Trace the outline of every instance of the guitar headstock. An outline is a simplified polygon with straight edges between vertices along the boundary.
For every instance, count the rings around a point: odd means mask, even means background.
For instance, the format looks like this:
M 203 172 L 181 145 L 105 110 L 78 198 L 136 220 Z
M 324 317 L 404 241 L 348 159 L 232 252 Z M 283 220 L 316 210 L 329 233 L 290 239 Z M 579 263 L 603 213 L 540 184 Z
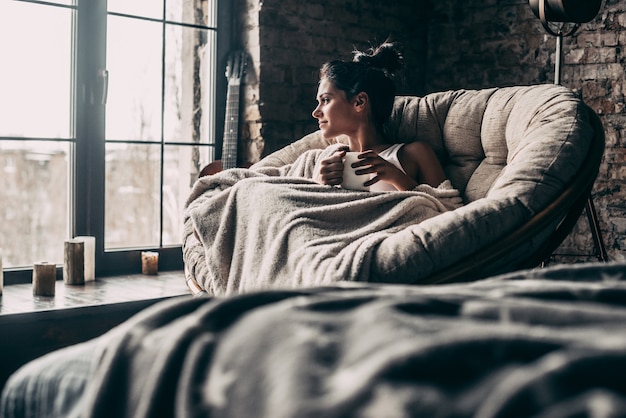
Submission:
M 245 69 L 247 65 L 247 55 L 245 51 L 234 51 L 229 55 L 226 70 L 226 77 L 229 83 L 235 83 L 240 84 L 245 73 Z

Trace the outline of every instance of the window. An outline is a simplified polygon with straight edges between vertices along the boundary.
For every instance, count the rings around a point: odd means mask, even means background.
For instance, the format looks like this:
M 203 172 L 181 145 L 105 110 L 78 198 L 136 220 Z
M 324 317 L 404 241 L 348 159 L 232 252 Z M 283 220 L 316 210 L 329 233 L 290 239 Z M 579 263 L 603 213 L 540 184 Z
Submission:
M 159 250 L 161 269 L 182 268 L 181 247 L 184 203 L 201 168 L 213 160 L 224 110 L 218 104 L 225 95 L 226 83 L 216 70 L 224 66 L 220 51 L 229 49 L 228 40 L 217 36 L 227 32 L 229 11 L 224 9 L 228 2 L 222 1 L 220 10 L 216 0 L 72 0 L 43 1 L 3 0 L 0 4 L 0 51 L 3 61 L 0 71 L 0 211 L 3 221 L 0 227 L 0 243 L 7 282 L 30 279 L 33 263 L 45 261 L 63 265 L 63 240 L 80 235 L 96 236 L 96 273 L 107 275 L 140 271 L 141 250 Z

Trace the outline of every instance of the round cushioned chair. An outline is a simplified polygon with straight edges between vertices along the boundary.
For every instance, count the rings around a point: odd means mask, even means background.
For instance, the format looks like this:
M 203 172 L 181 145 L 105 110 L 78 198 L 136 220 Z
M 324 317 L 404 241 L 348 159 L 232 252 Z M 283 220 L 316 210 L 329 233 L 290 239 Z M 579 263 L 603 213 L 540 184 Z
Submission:
M 368 277 L 375 279 L 379 277 L 401 283 L 437 283 L 474 280 L 496 274 L 537 266 L 549 256 L 568 234 L 583 210 L 598 171 L 604 148 L 604 133 L 597 115 L 571 90 L 559 85 L 544 84 L 475 90 L 462 90 L 432 93 L 423 97 L 405 96 L 396 98 L 392 117 L 385 127 L 388 135 L 396 142 L 426 141 L 433 147 L 454 187 L 462 193 L 465 205 L 455 210 L 446 212 L 402 230 L 378 246 Z M 347 141 L 344 137 L 325 139 L 318 130 L 265 157 L 250 168 L 277 167 L 292 163 L 306 150 L 326 147 L 334 143 Z M 193 292 L 202 289 L 194 278 L 195 264 L 204 262 L 204 252 L 200 243 L 191 236 L 185 236 L 183 248 L 188 285 Z

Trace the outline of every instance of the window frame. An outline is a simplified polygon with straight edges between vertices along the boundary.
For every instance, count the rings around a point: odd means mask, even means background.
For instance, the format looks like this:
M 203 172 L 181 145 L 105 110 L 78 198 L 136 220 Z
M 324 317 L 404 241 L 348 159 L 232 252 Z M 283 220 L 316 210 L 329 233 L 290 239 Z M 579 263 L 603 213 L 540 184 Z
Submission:
M 71 92 L 72 96 L 69 167 L 69 236 L 96 236 L 95 262 L 96 277 L 132 274 L 141 272 L 141 251 L 157 251 L 159 255 L 159 271 L 183 270 L 182 245 L 118 249 L 105 251 L 105 159 L 106 155 L 105 124 L 106 109 L 104 72 L 106 68 L 106 29 L 107 13 L 106 0 L 74 0 L 72 6 L 57 6 L 74 8 L 72 23 L 72 61 Z M 215 144 L 189 144 L 189 146 L 214 147 L 213 155 L 220 157 L 225 107 L 218 104 L 226 101 L 227 80 L 220 76 L 222 68 L 226 68 L 227 55 L 233 44 L 232 35 L 234 6 L 227 0 L 217 0 L 216 54 L 217 76 L 214 88 L 216 100 L 214 131 Z M 31 282 L 32 267 L 4 268 L 4 280 L 6 285 Z M 49 2 L 34 0 L 17 0 L 49 6 Z M 57 279 L 62 278 L 62 265 L 57 265 Z M 161 141 L 161 153 L 167 144 Z M 161 175 L 161 189 L 164 182 Z M 41 137 L 44 142 L 50 139 Z

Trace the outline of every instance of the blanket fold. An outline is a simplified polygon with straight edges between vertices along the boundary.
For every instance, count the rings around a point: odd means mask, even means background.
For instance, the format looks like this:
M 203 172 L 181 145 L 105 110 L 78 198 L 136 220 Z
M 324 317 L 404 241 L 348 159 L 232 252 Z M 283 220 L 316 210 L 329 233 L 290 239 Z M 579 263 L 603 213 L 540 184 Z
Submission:
M 185 224 L 188 237 L 192 232 L 202 246 L 203 257 L 191 259 L 186 251 L 186 260 L 198 283 L 210 294 L 232 294 L 264 288 L 315 286 L 343 281 L 368 281 L 370 264 L 375 262 L 375 249 L 380 242 L 409 226 L 460 206 L 461 197 L 448 180 L 436 188 L 421 184 L 415 191 L 374 193 L 348 190 L 319 184 L 312 180 L 317 171 L 319 162 L 345 145 L 335 144 L 323 150 L 310 150 L 301 155 L 293 164 L 279 168 L 233 169 L 200 179 L 195 185 L 187 203 Z M 197 269 L 196 263 L 204 263 L 201 269 Z

